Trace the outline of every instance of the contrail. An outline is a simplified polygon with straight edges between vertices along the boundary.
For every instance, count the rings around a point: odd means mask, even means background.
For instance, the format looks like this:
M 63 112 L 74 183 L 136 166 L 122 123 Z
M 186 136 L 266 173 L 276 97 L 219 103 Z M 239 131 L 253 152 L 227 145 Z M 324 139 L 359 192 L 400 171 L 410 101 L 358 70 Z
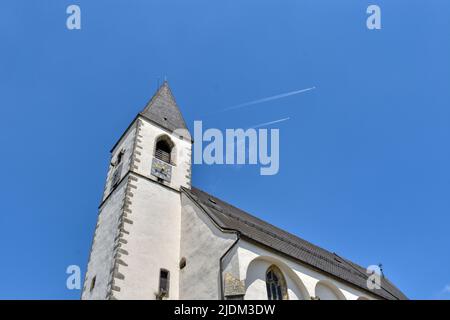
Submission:
M 284 118 L 268 122 L 255 125 L 248 128 L 249 129 L 255 129 L 264 126 L 269 125 L 286 121 L 290 119 L 290 117 L 286 117 L 288 118 Z M 242 143 L 246 142 L 245 141 L 245 138 L 237 141 L 237 145 L 240 147 Z M 234 139 L 233 141 L 228 141 L 227 144 L 232 144 L 234 143 Z
M 276 120 L 270 122 L 262 123 L 251 127 L 249 128 L 253 128 L 253 129 L 269 125 L 282 122 L 286 121 L 290 119 L 290 117 L 286 117 L 288 118 L 284 118 Z
M 262 103 L 287 97 L 309 91 L 315 89 L 315 87 L 312 87 L 308 88 L 280 94 L 260 99 L 244 103 L 229 107 L 222 110 L 222 112 L 228 111 L 241 108 L 248 106 Z

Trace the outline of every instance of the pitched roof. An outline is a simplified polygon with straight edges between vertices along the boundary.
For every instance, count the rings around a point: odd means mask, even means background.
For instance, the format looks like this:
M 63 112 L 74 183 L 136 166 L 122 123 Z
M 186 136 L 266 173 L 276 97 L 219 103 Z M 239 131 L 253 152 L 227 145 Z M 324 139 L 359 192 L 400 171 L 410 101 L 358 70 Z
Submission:
M 259 219 L 231 205 L 192 186 L 192 189 L 183 188 L 183 191 L 189 195 L 221 228 L 234 230 L 239 232 L 241 236 L 257 242 L 273 249 L 312 267 L 320 270 L 371 293 L 386 299 L 395 300 L 401 300 L 408 298 L 388 280 L 384 277 L 381 282 L 382 289 L 369 290 L 366 285 L 368 276 L 365 269 L 358 265 L 337 255 L 312 244 L 298 237 Z
M 186 130 L 187 135 L 188 134 L 186 125 L 178 106 L 166 80 L 159 88 L 155 94 L 140 113 L 144 117 L 154 122 L 160 126 L 172 132 L 178 129 L 182 129 Z

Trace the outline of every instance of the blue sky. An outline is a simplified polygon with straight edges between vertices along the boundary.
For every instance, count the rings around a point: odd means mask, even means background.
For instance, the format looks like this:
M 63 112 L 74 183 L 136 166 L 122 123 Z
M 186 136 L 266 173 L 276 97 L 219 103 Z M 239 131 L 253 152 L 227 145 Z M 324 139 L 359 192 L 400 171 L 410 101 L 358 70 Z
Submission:
M 257 166 L 217 166 L 197 165 L 193 167 L 193 184 L 303 238 L 365 266 L 382 262 L 386 274 L 410 299 L 450 298 L 450 196 L 450 151 L 448 144 L 450 137 L 450 3 L 442 0 L 367 1 L 363 0 L 263 0 L 225 1 L 195 0 L 108 0 L 36 1 L 8 0 L 0 3 L 0 140 L 2 147 L 2 212 L 0 216 L 2 251 L 0 298 L 48 299 L 78 299 L 81 292 L 66 290 L 66 266 L 76 264 L 85 269 L 108 165 L 110 148 L 155 91 L 158 79 L 167 77 L 191 131 L 195 120 L 203 120 L 205 128 L 243 128 L 288 117 L 287 121 L 270 126 L 280 129 L 280 172 L 274 176 L 260 176 Z M 221 113 L 216 111 L 250 101 L 313 86 L 317 89 L 305 93 Z M 382 30 L 370 31 L 365 27 L 367 5 L 377 3 L 382 9 Z M 69 31 L 66 27 L 66 6 L 77 3 L 81 8 L 82 30 Z

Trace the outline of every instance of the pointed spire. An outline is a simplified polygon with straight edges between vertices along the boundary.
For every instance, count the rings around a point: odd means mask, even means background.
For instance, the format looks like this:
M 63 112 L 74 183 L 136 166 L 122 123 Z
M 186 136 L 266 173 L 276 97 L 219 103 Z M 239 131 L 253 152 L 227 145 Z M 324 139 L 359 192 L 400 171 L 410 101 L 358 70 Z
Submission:
M 174 97 L 172 93 L 168 84 L 167 79 L 163 83 L 141 113 L 140 114 L 164 128 L 165 128 L 172 132 L 177 129 L 183 129 L 187 130 L 186 124 L 180 111 L 177 105 Z

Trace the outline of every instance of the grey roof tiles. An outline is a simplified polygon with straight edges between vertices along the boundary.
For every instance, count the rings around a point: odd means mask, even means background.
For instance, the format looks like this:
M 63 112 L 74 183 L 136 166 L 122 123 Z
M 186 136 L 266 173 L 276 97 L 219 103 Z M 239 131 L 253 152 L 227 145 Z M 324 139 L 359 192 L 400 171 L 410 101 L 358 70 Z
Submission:
M 198 189 L 194 187 L 191 189 L 182 188 L 221 228 L 235 230 L 245 237 L 284 254 L 299 261 L 329 274 L 332 276 L 386 299 L 395 300 L 402 300 L 408 298 L 387 279 L 384 276 L 381 281 L 382 289 L 369 290 L 367 287 L 367 281 L 368 275 L 365 269 L 354 263 L 326 250 L 312 244 L 296 236 L 274 226 Z
M 178 106 L 172 93 L 167 82 L 164 82 L 149 102 L 148 102 L 143 111 L 140 112 L 140 115 L 152 121 L 162 127 L 172 132 L 178 129 L 183 129 L 187 131 L 187 127 Z

